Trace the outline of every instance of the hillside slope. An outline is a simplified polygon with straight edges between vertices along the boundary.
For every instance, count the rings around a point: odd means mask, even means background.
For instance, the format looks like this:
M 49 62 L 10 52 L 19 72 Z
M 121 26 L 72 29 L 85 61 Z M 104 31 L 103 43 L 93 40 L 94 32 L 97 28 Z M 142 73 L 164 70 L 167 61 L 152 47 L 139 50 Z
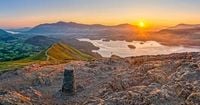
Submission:
M 11 35 L 13 34 L 8 33 L 5 31 L 1 29 L 0 30 L 0 41 L 6 41 L 16 39 Z
M 56 63 L 54 62 L 60 63 L 64 63 L 73 60 L 89 60 L 93 58 L 93 57 L 84 53 L 83 53 L 76 49 L 68 45 L 61 43 L 56 43 L 54 44 L 48 48 L 36 54 L 26 58 L 14 61 L 2 62 L 0 62 L 0 72 L 3 72 L 11 69 L 20 68 L 27 65 L 34 64 L 40 64 L 41 62 L 52 63 Z
M 59 40 L 45 36 L 35 36 L 30 38 L 26 40 L 25 39 L 25 43 L 32 44 L 30 45 L 38 46 L 42 48 L 46 48 L 54 43 L 55 43 Z
M 48 58 L 48 60 L 57 60 L 61 61 L 72 60 L 88 60 L 92 58 L 90 55 L 85 54 L 74 48 L 65 44 L 61 43 L 56 43 L 54 44 L 50 47 L 46 53 L 46 54 Z

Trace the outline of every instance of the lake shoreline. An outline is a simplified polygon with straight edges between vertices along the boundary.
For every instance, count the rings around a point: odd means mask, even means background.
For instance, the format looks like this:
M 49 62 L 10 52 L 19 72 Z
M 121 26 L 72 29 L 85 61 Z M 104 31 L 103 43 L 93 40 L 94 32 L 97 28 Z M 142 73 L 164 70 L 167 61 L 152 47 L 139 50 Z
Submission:
M 100 48 L 97 50 L 93 50 L 91 51 L 99 54 L 103 57 L 111 57 L 112 55 L 116 55 L 122 57 L 127 57 L 145 55 L 157 55 L 177 53 L 190 52 L 200 52 L 200 46 L 180 46 L 170 46 L 164 45 L 161 43 L 154 41 L 134 41 L 118 40 L 107 40 L 103 39 L 99 40 L 92 40 L 88 38 L 79 38 L 81 39 L 77 39 L 77 40 L 85 42 L 89 42 L 94 45 L 94 46 Z M 129 48 L 129 46 L 135 46 L 134 49 Z

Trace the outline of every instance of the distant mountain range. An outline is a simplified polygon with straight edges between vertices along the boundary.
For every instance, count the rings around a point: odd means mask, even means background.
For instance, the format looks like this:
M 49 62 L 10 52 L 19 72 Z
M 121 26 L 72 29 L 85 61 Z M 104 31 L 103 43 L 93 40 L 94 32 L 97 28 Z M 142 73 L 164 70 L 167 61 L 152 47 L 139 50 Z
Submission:
M 13 36 L 12 33 L 9 33 L 3 30 L 0 30 L 0 39 L 3 40 L 8 40 L 13 38 L 20 37 L 20 36 L 25 39 L 32 38 L 26 41 L 27 42 L 35 43 L 38 39 L 42 39 L 39 41 L 44 42 L 48 39 L 47 44 L 54 42 L 51 38 L 55 38 L 65 40 L 63 39 L 75 38 L 73 39 L 82 38 L 98 39 L 117 40 L 125 40 L 129 41 L 138 40 L 144 40 L 142 41 L 149 40 L 155 40 L 159 42 L 163 42 L 170 43 L 169 41 L 176 39 L 173 43 L 178 43 L 177 40 L 182 44 L 186 45 L 190 42 L 190 45 L 200 45 L 200 40 L 199 42 L 200 36 L 200 24 L 193 24 L 195 25 L 189 24 L 179 24 L 175 26 L 160 30 L 160 31 L 145 33 L 150 35 L 143 37 L 138 32 L 138 27 L 133 25 L 127 24 L 122 24 L 113 26 L 109 26 L 98 24 L 91 24 L 91 25 L 72 22 L 65 22 L 62 21 L 54 23 L 49 23 L 41 24 L 30 29 L 29 28 L 25 28 L 26 31 L 19 34 Z M 179 39 L 181 39 L 181 42 L 178 40 Z M 42 36 L 47 36 L 45 37 L 40 37 Z
M 29 27 L 24 27 L 22 28 L 16 28 L 10 29 L 6 29 L 6 31 L 15 32 L 25 32 L 30 30 L 31 29 L 33 28 Z
M 55 23 L 41 24 L 37 26 L 36 26 L 28 31 L 27 32 L 27 33 L 38 34 L 58 34 L 75 33 L 81 33 L 96 32 L 104 30 L 119 29 L 117 30 L 126 29 L 135 29 L 136 27 L 132 25 L 128 24 L 122 24 L 114 26 L 107 26 L 99 24 L 94 24 L 90 25 L 86 24 L 82 24 L 73 22 L 63 22 L 62 21 Z
M 159 33 L 164 33 L 179 34 L 185 34 L 183 35 L 188 34 L 192 34 L 198 32 L 200 32 L 200 24 L 193 24 L 195 25 L 187 24 L 179 24 L 173 27 L 170 27 L 159 31 Z
M 123 24 L 112 26 L 107 26 L 99 24 L 88 25 L 86 24 L 81 24 L 73 22 L 56 22 L 58 23 L 42 24 L 28 30 L 22 32 L 18 34 L 14 34 L 7 32 L 4 30 L 0 29 L 0 56 L 2 61 L 7 61 L 15 59 L 20 59 L 36 53 L 41 51 L 47 48 L 53 44 L 61 41 L 85 53 L 98 57 L 100 55 L 92 53 L 92 50 L 98 49 L 90 43 L 80 42 L 75 39 L 80 38 L 100 39 L 111 40 L 127 40 L 125 41 L 141 40 L 145 41 L 148 40 L 152 40 L 157 41 L 163 44 L 169 45 L 173 45 L 196 46 L 200 46 L 200 24 L 193 25 L 187 24 L 181 24 L 171 27 L 155 32 L 150 32 L 143 36 L 135 32 L 137 31 L 138 27 L 128 24 Z M 62 49 L 62 48 L 59 44 L 59 48 Z
M 50 38 L 46 36 L 34 36 L 30 38 L 29 38 L 23 42 L 26 42 L 24 43 L 30 44 L 36 46 L 43 47 L 41 48 L 46 48 L 54 43 L 55 43 L 59 40 L 52 38 Z
M 174 45 L 193 46 L 200 46 L 200 25 L 198 24 L 190 25 L 192 24 L 178 24 L 178 25 L 164 29 L 160 30 L 161 31 L 154 32 L 150 34 L 150 38 L 149 39 L 157 41 L 163 43 L 161 44 Z
M 178 24 L 178 25 L 171 27 L 167 28 L 170 29 L 189 29 L 200 28 L 200 24 Z
M 88 25 L 90 24 L 84 24 L 73 22 L 68 22 L 58 21 L 60 22 L 52 23 L 46 23 L 38 25 L 32 28 L 30 27 L 21 28 L 17 29 L 7 29 L 4 33 L 6 32 L 12 34 L 13 32 L 19 32 L 31 34 L 59 34 L 74 33 L 78 33 L 97 32 L 101 31 L 120 30 L 137 30 L 138 28 L 139 27 L 129 24 L 121 24 L 112 26 L 108 26 L 99 24 L 94 24 Z M 186 31 L 195 30 L 199 30 L 200 28 L 200 24 L 178 24 L 178 25 L 163 29 L 158 32 L 162 32 L 174 30 L 188 30 Z M 0 32 L 2 31 L 4 30 L 0 30 Z M 1 32 L 0 34 L 2 34 Z M 15 34 L 17 33 L 13 33 Z

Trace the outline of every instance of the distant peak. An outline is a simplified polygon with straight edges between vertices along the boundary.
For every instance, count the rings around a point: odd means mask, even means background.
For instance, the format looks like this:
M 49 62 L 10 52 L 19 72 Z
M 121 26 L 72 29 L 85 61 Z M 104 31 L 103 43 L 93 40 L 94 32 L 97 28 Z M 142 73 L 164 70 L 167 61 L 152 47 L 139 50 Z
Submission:
M 66 22 L 62 21 L 58 21 L 58 22 L 54 24 L 66 24 Z
M 136 26 L 126 23 L 124 24 L 120 24 L 116 26 L 118 27 L 130 27 L 135 28 Z
M 200 24 L 186 24 L 182 23 L 175 26 L 167 28 L 169 29 L 185 29 L 198 28 L 200 27 Z
M 179 24 L 177 25 L 187 25 L 189 24 L 181 23 Z
M 200 24 L 188 24 L 183 23 L 176 25 L 177 26 L 199 26 Z
M 72 22 L 68 22 L 68 24 L 76 24 L 78 23 Z
M 65 23 L 67 22 L 61 21 L 56 22 L 59 23 Z
M 1 29 L 0 29 L 1 32 L 5 31 Z
M 60 25 L 79 25 L 79 23 L 72 22 L 68 22 L 60 21 L 56 23 L 53 24 Z
M 179 24 L 176 26 L 190 26 L 190 24 L 186 24 L 183 23 Z
M 117 25 L 119 26 L 132 26 L 130 24 L 126 23 L 122 24 Z

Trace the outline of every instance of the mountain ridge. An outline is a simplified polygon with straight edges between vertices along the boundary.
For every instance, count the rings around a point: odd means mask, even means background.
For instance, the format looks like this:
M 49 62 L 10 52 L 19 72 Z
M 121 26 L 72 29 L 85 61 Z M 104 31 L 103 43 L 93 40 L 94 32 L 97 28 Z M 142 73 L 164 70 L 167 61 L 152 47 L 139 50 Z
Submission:
M 108 29 L 119 28 L 123 29 L 124 28 L 136 28 L 136 26 L 129 24 L 121 24 L 117 25 L 109 26 L 98 24 L 85 24 L 73 22 L 68 22 L 58 21 L 60 22 L 52 23 L 46 23 L 38 25 L 34 27 L 25 33 L 37 33 L 41 34 L 50 33 L 66 33 L 83 31 L 84 32 L 90 30 L 90 31 L 93 30 L 93 31 L 96 30 Z
M 186 34 L 184 33 L 190 34 L 188 33 L 198 32 L 200 29 L 200 24 L 182 24 L 184 23 L 180 24 L 174 26 L 159 30 L 158 33 L 168 33 L 183 34 L 183 33 Z
M 65 44 L 61 42 L 56 42 L 47 48 L 33 55 L 22 59 L 11 61 L 4 62 L 0 62 L 0 75 L 1 73 L 2 72 L 12 70 L 24 67 L 25 66 L 33 64 L 47 64 L 62 63 L 66 63 L 70 61 L 87 61 L 93 59 L 94 57 L 87 54 L 83 52 L 82 52 L 75 48 L 67 44 Z
M 190 24 L 180 23 L 182 24 L 178 24 L 174 26 L 173 26 L 163 29 L 164 30 L 168 29 L 169 30 L 176 30 L 189 29 L 193 29 L 200 28 L 200 24 Z
M 59 43 L 54 43 L 46 52 L 47 60 L 51 60 L 55 61 L 53 60 L 59 61 L 74 60 L 88 60 L 93 58 L 93 57 L 84 53 L 83 53 L 76 49 L 68 45 L 61 42 L 57 42 Z

